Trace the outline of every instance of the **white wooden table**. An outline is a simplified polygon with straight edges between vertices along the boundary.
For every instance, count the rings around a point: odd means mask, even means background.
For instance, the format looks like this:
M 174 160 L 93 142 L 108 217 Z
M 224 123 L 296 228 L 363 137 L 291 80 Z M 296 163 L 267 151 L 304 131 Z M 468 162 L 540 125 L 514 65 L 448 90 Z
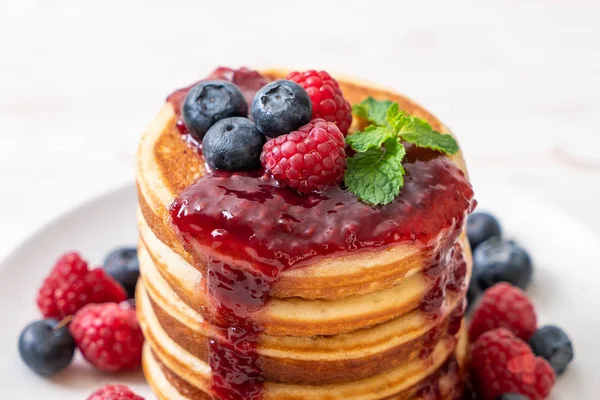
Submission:
M 417 1 L 306 1 L 287 7 L 284 1 L 179 1 L 107 0 L 103 1 L 63 0 L 0 0 L 0 258 L 32 231 L 77 204 L 113 188 L 133 181 L 134 156 L 139 135 L 171 90 L 196 80 L 218 65 L 279 66 L 326 69 L 364 78 L 398 89 L 430 108 L 458 134 L 472 172 L 487 179 L 508 182 L 537 194 L 542 201 L 556 203 L 600 233 L 600 80 L 600 2 L 579 0 Z

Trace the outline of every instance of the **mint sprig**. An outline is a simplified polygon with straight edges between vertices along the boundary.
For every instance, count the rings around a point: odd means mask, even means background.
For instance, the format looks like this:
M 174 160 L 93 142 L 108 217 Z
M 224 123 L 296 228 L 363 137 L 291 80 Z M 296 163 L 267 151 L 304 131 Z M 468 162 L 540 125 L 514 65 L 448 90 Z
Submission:
M 362 118 L 376 125 L 384 125 L 386 121 L 386 113 L 389 108 L 393 103 L 389 100 L 378 101 L 370 96 L 364 100 L 360 103 L 352 106 L 352 111 L 355 116 Z
M 347 137 L 346 142 L 357 154 L 347 159 L 347 169 L 345 177 L 345 183 L 349 190 L 366 203 L 374 205 L 390 203 L 399 193 L 404 184 L 404 177 L 405 171 L 401 163 L 407 152 L 401 141 L 449 154 L 455 154 L 458 150 L 458 145 L 452 136 L 439 133 L 433 129 L 427 121 L 410 115 L 399 109 L 399 105 L 389 100 L 378 101 L 370 96 L 362 102 L 353 106 L 353 114 L 372 123 L 362 132 L 357 132 Z
M 398 138 L 390 138 L 386 140 L 383 148 L 369 148 L 367 151 L 358 153 L 354 157 L 347 159 L 347 171 L 345 177 L 345 183 L 349 190 L 364 201 L 373 205 L 390 203 L 399 193 L 404 184 L 404 169 L 401 162 L 406 153 L 404 146 L 399 142 Z

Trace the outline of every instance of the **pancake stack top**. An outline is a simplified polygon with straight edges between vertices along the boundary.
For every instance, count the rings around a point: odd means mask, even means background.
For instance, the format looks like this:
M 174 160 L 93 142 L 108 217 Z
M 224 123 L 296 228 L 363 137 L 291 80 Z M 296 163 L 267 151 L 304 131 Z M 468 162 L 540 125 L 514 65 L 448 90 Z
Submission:
M 147 341 L 144 362 L 146 376 L 160 399 L 397 399 L 430 398 L 453 399 L 461 393 L 466 341 L 461 326 L 471 265 L 470 249 L 464 234 L 464 222 L 474 203 L 461 152 L 451 156 L 410 146 L 403 164 L 406 172 L 404 188 L 391 204 L 369 206 L 338 185 L 305 195 L 283 186 L 263 171 L 244 173 L 207 172 L 199 145 L 180 129 L 180 104 L 188 89 L 175 92 L 145 133 L 140 145 L 137 166 L 139 197 L 140 260 L 143 280 L 138 288 L 138 310 Z M 429 113 L 403 96 L 361 83 L 340 81 L 345 98 L 355 104 L 370 96 L 395 102 L 409 114 L 427 120 L 435 130 L 448 134 L 447 129 Z M 249 98 L 261 85 L 238 81 L 234 72 L 223 76 L 239 86 Z M 282 79 L 286 75 L 278 70 L 262 73 L 267 80 Z M 350 131 L 364 128 L 356 118 Z

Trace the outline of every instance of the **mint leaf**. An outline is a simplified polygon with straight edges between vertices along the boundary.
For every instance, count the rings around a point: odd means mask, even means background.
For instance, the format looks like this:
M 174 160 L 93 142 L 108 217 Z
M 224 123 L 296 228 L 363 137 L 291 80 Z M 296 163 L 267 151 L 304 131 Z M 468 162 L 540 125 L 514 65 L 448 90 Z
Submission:
M 364 132 L 357 132 L 347 137 L 346 142 L 353 150 L 360 152 L 364 152 L 371 148 L 375 148 L 379 149 L 386 140 L 396 136 L 396 133 L 388 127 L 382 127 L 374 125 L 371 125 L 366 128 Z
M 353 114 L 373 123 L 362 132 L 358 132 L 346 138 L 346 143 L 358 154 L 346 159 L 347 169 L 345 176 L 345 183 L 348 189 L 363 201 L 372 205 L 387 204 L 393 201 L 403 187 L 405 171 L 401 163 L 407 151 L 400 141 L 405 141 L 420 147 L 428 148 L 449 154 L 455 154 L 458 150 L 458 145 L 452 136 L 443 134 L 434 130 L 426 120 L 408 115 L 400 109 L 398 104 L 387 100 L 379 101 L 369 97 L 362 102 L 353 106 Z
M 390 126 L 394 128 L 394 124 L 403 116 L 405 115 L 405 112 L 400 110 L 399 107 L 398 103 L 392 103 L 386 112 L 386 121 Z
M 354 115 L 361 118 L 365 119 L 374 124 L 382 126 L 386 124 L 386 114 L 389 107 L 393 104 L 390 100 L 386 100 L 380 101 L 374 99 L 374 98 L 370 96 L 361 102 L 361 103 L 353 105 L 352 110 Z
M 458 150 L 458 144 L 452 136 L 447 134 L 442 134 L 436 131 L 430 131 L 432 132 L 412 133 L 402 134 L 402 139 L 419 147 L 429 148 L 430 149 L 443 152 L 447 154 L 455 154 Z
M 390 137 L 386 140 L 383 148 L 370 148 L 366 151 L 357 154 L 353 157 L 347 159 L 347 169 L 345 177 L 345 183 L 349 190 L 363 201 L 372 205 L 385 204 L 391 203 L 399 193 L 404 183 L 403 176 L 405 172 L 401 162 L 406 153 L 404 147 L 397 138 Z
M 425 133 L 433 131 L 433 129 L 429 123 L 425 120 L 412 116 L 403 114 L 397 117 L 394 121 L 390 122 L 397 134 L 401 135 L 405 133 Z
M 434 150 L 443 152 L 447 154 L 455 154 L 458 150 L 458 145 L 454 138 L 450 135 L 440 133 L 434 130 L 428 122 L 422 119 L 413 116 L 403 115 L 399 115 L 395 120 L 390 123 L 400 138 L 419 147 L 429 148 Z

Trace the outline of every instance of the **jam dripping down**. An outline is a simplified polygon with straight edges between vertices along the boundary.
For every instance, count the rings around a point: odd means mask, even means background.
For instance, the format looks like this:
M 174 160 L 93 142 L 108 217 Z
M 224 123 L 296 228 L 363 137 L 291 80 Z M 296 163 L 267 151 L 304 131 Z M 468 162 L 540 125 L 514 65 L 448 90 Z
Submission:
M 465 283 L 466 265 L 453 245 L 463 227 L 466 214 L 471 211 L 473 191 L 464 173 L 446 157 L 432 151 L 407 146 L 405 185 L 400 195 L 389 205 L 373 207 L 360 202 L 352 193 L 334 186 L 317 193 L 303 195 L 282 186 L 262 171 L 251 173 L 228 173 L 216 171 L 204 176 L 181 193 L 171 206 L 170 211 L 174 227 L 187 250 L 195 254 L 197 259 L 206 260 L 207 270 L 206 288 L 210 302 L 211 323 L 218 328 L 219 335 L 210 341 L 209 361 L 212 372 L 212 391 L 217 398 L 254 400 L 262 397 L 263 377 L 257 347 L 262 328 L 253 317 L 268 303 L 270 290 L 282 272 L 336 253 L 364 251 L 405 242 L 428 249 L 441 238 L 446 247 L 436 250 L 432 265 L 426 273 L 433 283 L 421 306 L 427 312 L 438 313 L 446 290 L 455 290 Z M 215 79 L 215 74 L 238 84 L 247 97 L 252 97 L 260 81 L 252 70 L 240 75 L 227 69 L 219 69 L 208 79 Z M 177 111 L 188 89 L 182 88 L 168 98 Z M 248 78 L 248 88 L 245 83 L 241 76 Z
M 451 357 L 439 370 L 424 381 L 420 383 L 415 394 L 415 397 L 425 400 L 438 400 L 442 399 L 442 390 L 441 379 L 445 380 L 444 398 L 452 398 L 458 400 L 462 400 L 462 395 L 464 387 L 464 383 L 460 373 L 460 369 L 458 363 L 454 357 Z
M 462 249 L 460 244 L 455 242 L 456 238 L 448 238 L 447 243 L 452 244 L 447 250 L 445 245 L 436 254 L 433 258 L 433 262 L 423 271 L 424 275 L 428 278 L 430 283 L 427 291 L 421 301 L 420 306 L 421 310 L 435 317 L 441 316 L 445 315 L 446 310 L 443 309 L 444 301 L 448 290 L 458 293 L 464 292 L 466 285 L 467 264 L 464 258 Z M 453 232 L 455 235 L 460 233 L 460 230 L 454 228 Z
M 216 259 L 212 258 L 208 260 L 207 277 L 207 290 L 214 307 L 212 323 L 220 333 L 219 337 L 211 339 L 209 343 L 209 363 L 213 372 L 212 389 L 219 399 L 260 399 L 263 385 L 262 369 L 257 351 L 258 339 L 261 329 L 252 319 L 252 314 L 262 308 L 266 301 L 270 284 L 269 278 L 250 270 L 233 267 Z

